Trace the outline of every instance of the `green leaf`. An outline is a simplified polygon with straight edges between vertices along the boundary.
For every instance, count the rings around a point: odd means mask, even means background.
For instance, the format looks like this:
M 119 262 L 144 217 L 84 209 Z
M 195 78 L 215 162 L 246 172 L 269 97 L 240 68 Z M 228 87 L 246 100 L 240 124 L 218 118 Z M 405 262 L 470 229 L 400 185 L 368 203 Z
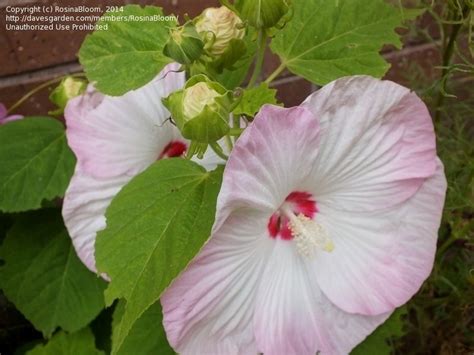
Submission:
M 0 257 L 5 260 L 5 265 L 0 268 L 0 282 L 7 297 L 38 330 L 49 336 L 58 326 L 68 331 L 75 331 L 85 326 L 97 315 L 104 306 L 103 293 L 106 283 L 89 271 L 78 258 L 65 228 L 59 211 L 48 209 L 20 216 L 8 233 L 0 250 Z
M 130 90 L 141 87 L 153 79 L 171 60 L 163 54 L 163 49 L 168 39 L 168 29 L 177 25 L 174 20 L 164 21 L 162 17 L 163 13 L 161 8 L 153 6 L 147 6 L 142 8 L 138 5 L 128 5 L 123 7 L 123 12 L 107 12 L 97 24 L 107 25 L 107 29 L 99 29 L 87 36 L 82 45 L 79 54 L 79 59 L 84 68 L 89 81 L 94 82 L 97 89 L 106 94 L 115 96 L 123 94 Z M 123 15 L 130 20 L 125 21 L 120 19 Z
M 272 50 L 279 55 L 282 63 L 292 72 L 318 84 L 322 85 L 343 76 L 359 74 L 364 74 L 380 77 L 388 70 L 389 66 L 379 53 L 384 44 L 391 44 L 397 47 L 401 45 L 399 36 L 395 33 L 394 29 L 401 26 L 402 20 L 402 13 L 396 8 L 387 4 L 382 0 L 340 0 L 336 1 L 314 0 L 293 0 L 292 4 L 294 8 L 294 15 L 291 21 L 280 31 L 276 35 L 271 44 Z
M 94 336 L 89 328 L 85 328 L 78 332 L 69 334 L 62 331 L 54 335 L 48 343 L 44 345 L 38 345 L 27 353 L 27 355 L 103 355 L 104 353 L 96 349 L 94 341 Z
M 12 215 L 6 214 L 4 214 L 0 212 L 0 246 L 6 236 L 7 231 L 9 230 L 13 223 L 13 220 Z M 0 284 L 0 288 L 1 290 L 1 286 Z
M 426 12 L 427 8 L 404 8 L 400 3 L 399 9 L 403 22 L 413 20 Z
M 134 179 L 118 193 L 106 212 L 107 228 L 99 233 L 96 243 L 96 258 L 98 269 L 108 274 L 112 279 L 105 294 L 108 305 L 116 298 L 123 298 L 127 300 L 121 328 L 116 331 L 116 347 L 120 347 L 133 324 L 160 296 L 164 290 L 198 252 L 209 236 L 215 215 L 215 206 L 223 169 L 219 168 L 212 172 L 207 172 L 195 162 L 177 158 L 158 161 Z
M 29 117 L 0 126 L 0 210 L 6 212 L 16 212 L 39 208 L 44 199 L 49 200 L 59 196 L 63 196 L 73 172 L 75 164 L 75 157 L 67 145 L 64 127 L 59 121 L 45 117 Z
M 113 322 L 113 333 L 112 337 L 113 349 L 112 353 L 119 355 L 127 355 L 131 354 L 138 355 L 156 354 L 165 355 L 174 355 L 175 353 L 168 343 L 164 329 L 162 324 L 163 318 L 161 305 L 159 301 L 156 302 L 146 310 L 143 314 L 134 324 L 125 340 L 118 348 L 117 345 L 120 341 L 118 332 L 122 327 L 121 323 L 125 309 L 125 301 L 121 300 L 118 304 L 114 313 Z
M 236 107 L 233 112 L 236 115 L 241 115 L 254 116 L 258 112 L 262 105 L 267 104 L 272 104 L 276 105 L 277 101 L 275 96 L 277 91 L 276 89 L 270 89 L 266 83 L 259 84 L 259 86 L 244 90 L 242 99 Z
M 350 353 L 353 355 L 388 355 L 392 354 L 394 349 L 391 342 L 396 338 L 403 335 L 403 322 L 402 317 L 407 314 L 406 308 L 404 307 L 399 308 L 381 325 Z

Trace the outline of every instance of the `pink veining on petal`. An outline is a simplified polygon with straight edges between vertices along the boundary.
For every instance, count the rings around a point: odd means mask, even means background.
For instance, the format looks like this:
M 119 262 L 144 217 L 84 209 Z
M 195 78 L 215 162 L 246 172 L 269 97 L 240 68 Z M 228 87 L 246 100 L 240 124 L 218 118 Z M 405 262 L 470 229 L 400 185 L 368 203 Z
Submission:
M 217 229 L 226 220 L 228 213 L 237 208 L 245 207 L 256 208 L 271 215 L 291 192 L 299 187 L 311 171 L 317 159 L 319 146 L 320 132 L 318 116 L 304 107 L 295 107 L 287 109 L 271 105 L 264 105 L 248 128 L 243 132 L 228 159 L 217 206 L 221 213 L 217 214 L 213 229 Z M 305 159 L 288 159 L 292 152 L 305 152 Z M 284 184 L 276 184 L 281 180 Z
M 437 170 L 434 176 L 428 179 L 411 199 L 394 207 L 368 214 L 361 212 L 343 212 L 335 210 L 321 203 L 320 208 L 319 219 L 333 238 L 336 247 L 332 253 L 321 255 L 313 261 L 316 279 L 321 289 L 334 305 L 347 312 L 372 316 L 391 311 L 405 303 L 418 291 L 423 282 L 430 275 L 436 251 L 437 232 L 440 224 L 446 189 L 446 183 L 442 163 L 437 159 Z
M 302 105 L 321 117 L 321 145 L 313 176 L 315 193 L 317 193 L 320 204 L 324 202 L 339 210 L 350 211 L 373 211 L 391 207 L 408 200 L 417 192 L 427 178 L 433 175 L 436 169 L 436 146 L 434 128 L 428 109 L 421 99 L 407 88 L 390 81 L 379 80 L 368 76 L 352 76 L 338 79 L 309 96 Z
M 167 144 L 174 139 L 178 138 L 178 131 L 173 125 L 164 123 L 170 115 L 160 100 L 184 85 L 184 73 L 176 73 L 177 65 L 171 64 L 164 68 L 156 78 L 136 90 L 132 90 L 121 96 L 105 96 L 94 91 L 92 87 L 84 94 L 69 101 L 65 109 L 66 131 L 68 143 L 77 158 L 77 163 L 85 173 L 97 178 L 109 178 L 124 174 L 132 176 L 140 172 L 159 158 Z

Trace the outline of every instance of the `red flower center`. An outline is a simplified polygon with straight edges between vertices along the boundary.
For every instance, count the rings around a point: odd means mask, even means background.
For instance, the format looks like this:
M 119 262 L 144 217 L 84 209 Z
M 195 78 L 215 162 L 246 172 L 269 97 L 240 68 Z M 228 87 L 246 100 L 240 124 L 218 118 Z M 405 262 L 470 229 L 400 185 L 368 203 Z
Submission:
M 284 204 L 296 215 L 302 214 L 312 219 L 318 211 L 315 201 L 310 193 L 296 191 L 289 194 L 286 198 Z M 277 239 L 278 237 L 284 240 L 291 240 L 293 237 L 289 227 L 289 219 L 278 210 L 270 217 L 267 226 L 270 238 Z
M 180 157 L 186 152 L 187 148 L 187 147 L 186 143 L 179 141 L 172 141 L 166 146 L 161 154 L 160 153 L 159 159 L 176 157 Z

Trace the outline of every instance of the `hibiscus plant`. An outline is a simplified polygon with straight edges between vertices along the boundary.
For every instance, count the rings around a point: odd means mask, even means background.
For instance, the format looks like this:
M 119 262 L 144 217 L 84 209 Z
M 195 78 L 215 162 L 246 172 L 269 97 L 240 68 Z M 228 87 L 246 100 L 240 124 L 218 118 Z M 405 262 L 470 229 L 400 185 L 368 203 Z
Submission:
M 356 348 L 361 342 L 369 348 L 376 334 L 370 335 L 414 295 L 431 272 L 447 185 L 442 163 L 437 155 L 433 122 L 427 107 L 414 91 L 382 78 L 390 66 L 379 53 L 383 45 L 401 46 L 396 30 L 421 12 L 404 10 L 381 0 L 239 0 L 222 2 L 220 7 L 204 9 L 198 17 L 177 19 L 156 6 L 127 5 L 101 16 L 101 27 L 86 37 L 78 54 L 85 73 L 64 77 L 50 96 L 57 108 L 46 117 L 7 116 L 6 109 L 0 113 L 0 211 L 18 214 L 1 247 L 0 285 L 5 294 L 48 341 L 33 348 L 29 354 L 63 354 L 66 349 L 79 354 L 99 354 L 91 329 L 103 326 L 95 317 L 106 308 L 112 313 L 110 354 L 333 354 L 364 353 Z M 313 83 L 316 90 L 297 107 L 284 107 L 276 98 L 275 81 L 286 70 Z M 267 77 L 261 72 L 270 50 L 280 61 Z

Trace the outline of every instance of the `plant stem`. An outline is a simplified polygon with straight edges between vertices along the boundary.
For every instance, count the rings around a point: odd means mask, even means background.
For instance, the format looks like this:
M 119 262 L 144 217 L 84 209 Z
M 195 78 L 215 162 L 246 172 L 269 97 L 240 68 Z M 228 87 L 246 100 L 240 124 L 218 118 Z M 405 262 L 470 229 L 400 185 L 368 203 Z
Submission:
M 36 87 L 30 91 L 21 98 L 7 110 L 7 114 L 9 114 L 20 106 L 27 100 L 32 96 L 43 89 L 51 85 L 62 80 L 64 76 L 62 76 L 50 80 Z M 86 74 L 82 73 L 77 73 L 79 74 L 70 74 L 70 76 L 77 77 L 83 76 Z
M 227 134 L 225 137 L 225 141 L 229 152 L 233 149 L 233 144 L 231 136 L 231 134 Z
M 264 30 L 260 30 L 258 34 L 258 43 L 257 56 L 255 62 L 254 69 L 252 75 L 250 79 L 247 87 L 251 87 L 255 85 L 260 76 L 261 71 L 263 66 L 264 57 L 266 48 L 266 44 L 267 38 L 266 34 Z
M 214 142 L 209 144 L 210 146 L 217 155 L 221 158 L 227 161 L 228 157 L 223 151 L 219 144 L 216 142 Z
M 446 80 L 444 79 L 448 72 L 448 67 L 451 62 L 454 52 L 454 47 L 456 40 L 461 28 L 464 23 L 463 19 L 467 13 L 468 9 L 467 4 L 462 11 L 462 18 L 460 22 L 453 25 L 448 42 L 444 50 L 442 64 L 443 67 L 441 75 L 441 81 Z M 440 117 L 442 104 L 443 106 L 445 96 L 442 90 L 440 89 L 437 96 L 435 107 L 435 121 L 438 121 Z
M 244 130 L 245 129 L 239 128 L 231 128 L 229 131 L 229 136 L 239 136 Z
M 272 82 L 286 67 L 287 66 L 283 63 L 281 63 L 275 70 L 274 72 L 270 74 L 270 75 L 264 82 L 268 84 Z
M 231 129 L 233 130 L 238 129 L 240 129 L 240 116 L 233 114 L 233 125 Z M 237 138 L 238 137 L 234 136 L 234 144 L 235 142 Z

